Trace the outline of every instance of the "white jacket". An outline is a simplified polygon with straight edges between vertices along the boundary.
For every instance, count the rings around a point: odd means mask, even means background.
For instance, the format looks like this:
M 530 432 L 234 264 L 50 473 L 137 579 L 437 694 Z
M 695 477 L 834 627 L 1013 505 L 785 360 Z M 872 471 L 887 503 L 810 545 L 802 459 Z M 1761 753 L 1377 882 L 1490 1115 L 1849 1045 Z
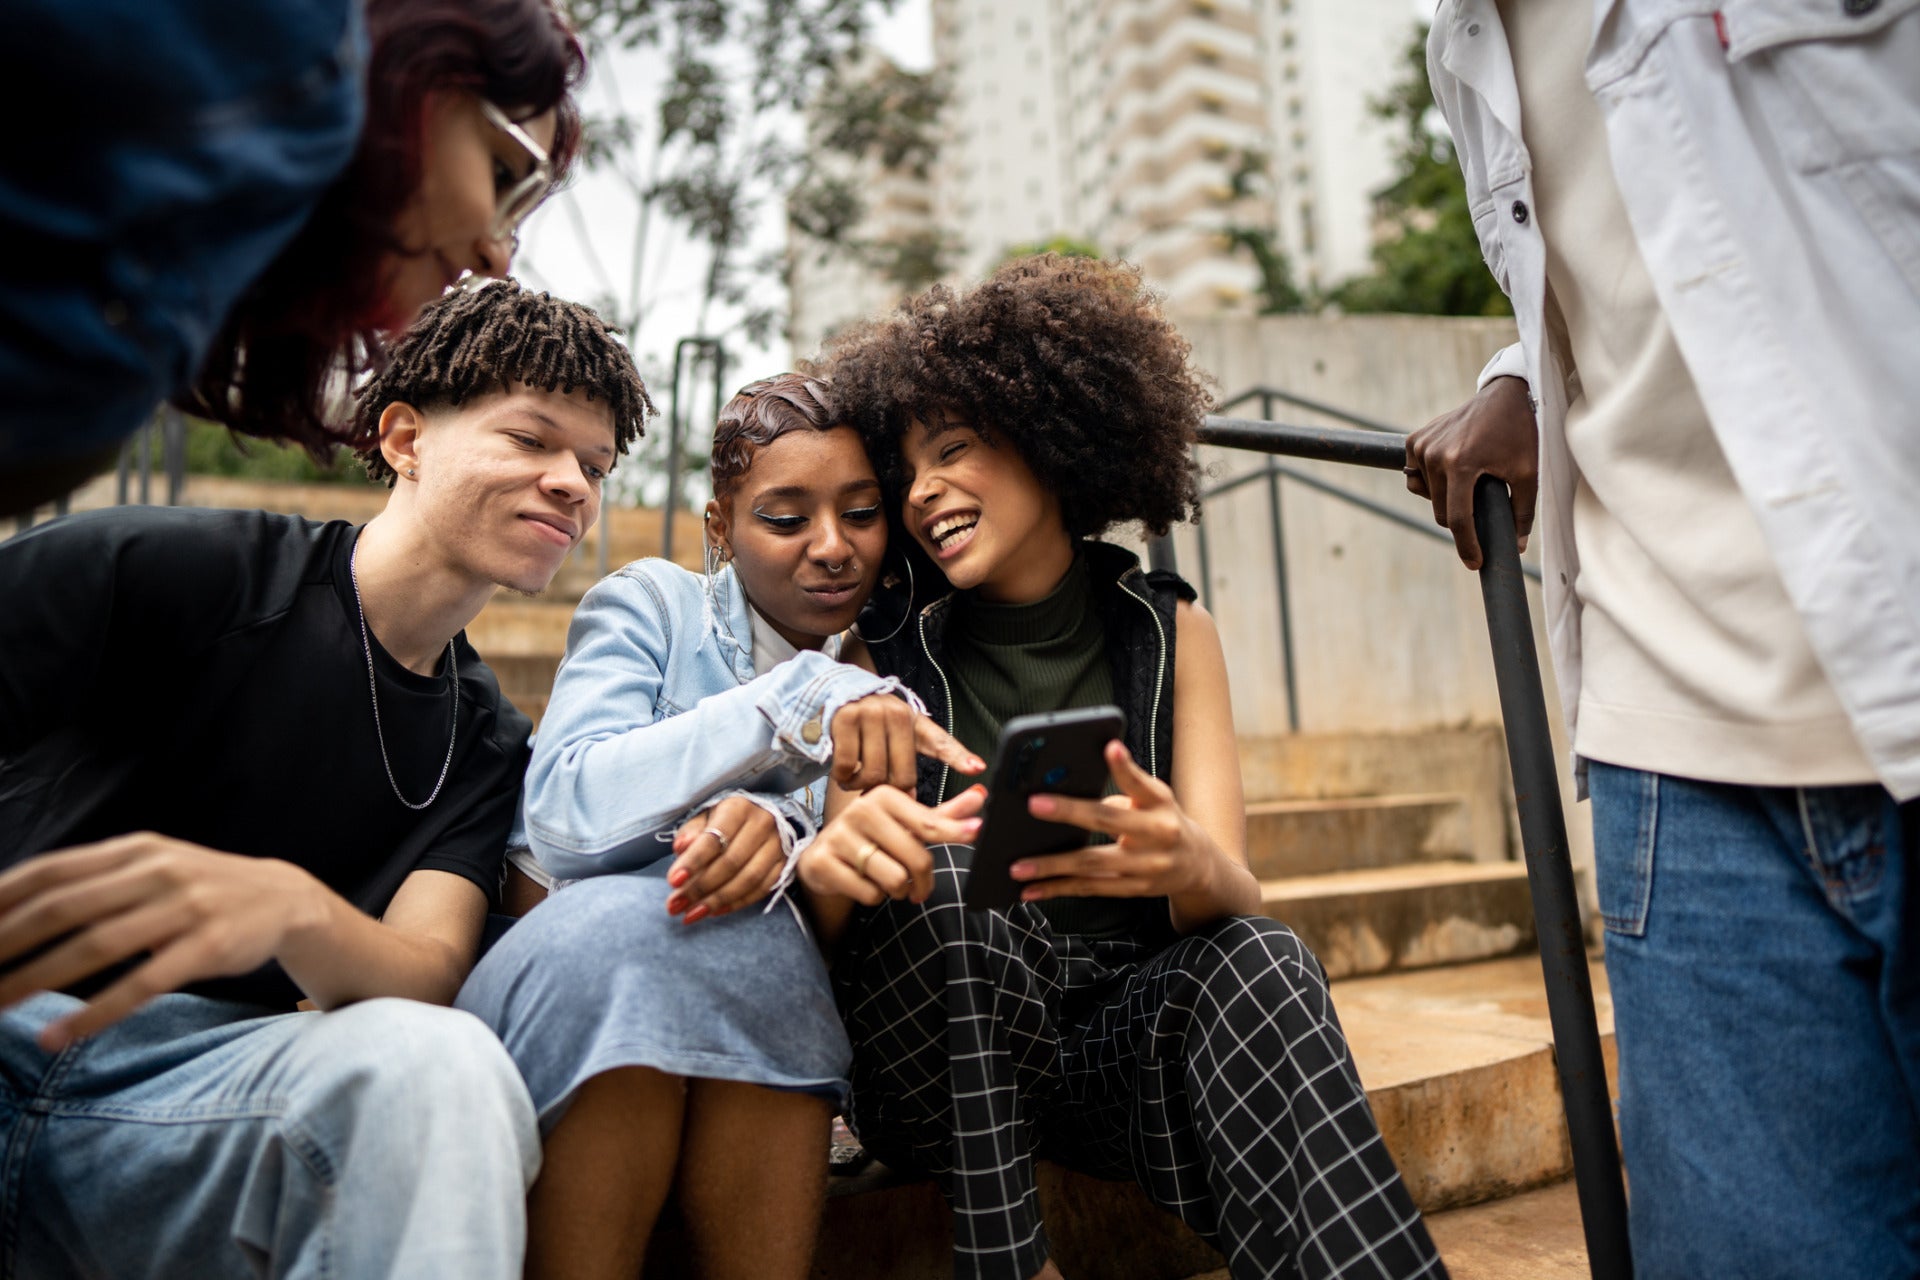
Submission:
M 1920 0 L 1596 0 L 1586 79 L 1605 119 L 1615 175 L 1642 257 L 1735 479 L 1753 509 L 1807 636 L 1881 779 L 1899 800 L 1920 796 Z M 1524 376 L 1535 394 L 1540 425 L 1540 517 L 1548 634 L 1570 728 L 1578 705 L 1581 664 L 1573 506 L 1576 473 L 1565 435 L 1566 375 L 1545 334 L 1546 269 L 1510 51 L 1494 0 L 1439 0 L 1427 52 L 1435 98 L 1450 124 L 1484 257 L 1515 308 L 1521 342 L 1497 355 L 1480 377 Z

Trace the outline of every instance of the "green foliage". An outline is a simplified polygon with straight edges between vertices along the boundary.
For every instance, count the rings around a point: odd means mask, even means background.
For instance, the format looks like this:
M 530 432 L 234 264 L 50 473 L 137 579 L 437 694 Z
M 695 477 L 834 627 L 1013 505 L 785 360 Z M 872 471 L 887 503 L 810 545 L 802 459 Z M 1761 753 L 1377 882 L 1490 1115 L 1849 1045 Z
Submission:
M 1260 274 L 1261 314 L 1293 313 L 1310 309 L 1310 302 L 1294 283 L 1290 263 L 1272 228 L 1244 225 L 1233 221 L 1222 231 L 1230 251 L 1244 249 L 1251 255 Z M 1256 195 L 1269 174 L 1269 159 L 1264 152 L 1248 149 L 1240 152 L 1229 181 L 1233 199 L 1237 203 Z
M 1050 252 L 1072 257 L 1099 259 L 1104 256 L 1100 248 L 1091 241 L 1063 234 L 1058 234 L 1046 240 L 1012 245 L 1008 247 L 1002 256 L 1001 263 Z
M 916 293 L 937 281 L 948 271 L 958 248 L 957 237 L 935 228 L 893 239 L 873 242 L 866 249 L 868 260 L 886 280 L 907 294 Z
M 861 74 L 836 75 L 828 80 L 810 107 L 817 122 L 815 143 L 829 152 L 855 157 L 873 157 L 887 170 L 904 170 L 925 179 L 939 150 L 936 139 L 940 113 L 949 97 L 942 81 L 932 74 L 906 71 L 881 58 L 873 69 Z
M 931 73 L 905 71 L 881 57 L 846 64 L 827 79 L 810 105 L 812 143 L 786 201 L 790 225 L 815 243 L 821 257 L 844 256 L 864 264 L 908 294 L 938 280 L 948 269 L 957 246 L 951 235 L 934 229 L 880 240 L 857 236 L 867 210 L 866 196 L 845 162 L 871 163 L 883 170 L 925 179 L 937 155 L 939 116 L 948 96 L 943 82 Z
M 1252 257 L 1261 277 L 1258 287 L 1261 298 L 1260 314 L 1296 313 L 1311 309 L 1308 298 L 1294 284 L 1290 262 L 1269 229 L 1230 225 L 1223 233 L 1231 249 L 1245 249 Z
M 324 464 L 299 447 L 236 436 L 223 427 L 207 421 L 188 418 L 186 440 L 186 468 L 189 473 L 277 482 L 367 485 L 369 477 L 356 458 L 346 450 L 339 450 Z
M 778 127 L 777 114 L 799 109 L 821 94 L 862 45 L 871 0 L 565 0 L 576 26 L 596 56 L 614 48 L 654 48 L 666 55 L 668 66 L 657 109 L 651 116 L 621 111 L 587 120 L 583 157 L 590 168 L 619 178 L 634 199 L 632 273 L 622 295 L 609 279 L 595 305 L 629 332 L 637 332 L 652 306 L 643 270 L 649 238 L 659 220 L 681 225 L 708 253 L 698 328 L 763 342 L 779 318 L 777 255 L 748 256 L 748 242 L 765 201 L 787 190 L 807 166 L 807 155 Z M 938 102 L 922 87 L 903 96 L 848 90 L 825 96 L 849 116 L 826 134 L 828 147 L 873 147 L 911 159 L 922 144 L 899 136 L 916 120 L 937 114 Z M 822 229 L 842 235 L 859 217 L 842 203 L 814 215 Z M 587 226 L 575 223 L 590 260 L 598 261 Z
M 1449 139 L 1438 119 L 1424 57 L 1428 26 L 1422 23 L 1404 53 L 1403 74 L 1386 95 L 1370 104 L 1375 115 L 1400 127 L 1395 159 L 1397 178 L 1377 198 L 1379 211 L 1390 230 L 1373 248 L 1374 272 L 1342 283 L 1328 297 L 1349 312 L 1389 311 L 1451 315 L 1509 315 L 1512 308 L 1485 266 L 1469 213 L 1465 185 Z

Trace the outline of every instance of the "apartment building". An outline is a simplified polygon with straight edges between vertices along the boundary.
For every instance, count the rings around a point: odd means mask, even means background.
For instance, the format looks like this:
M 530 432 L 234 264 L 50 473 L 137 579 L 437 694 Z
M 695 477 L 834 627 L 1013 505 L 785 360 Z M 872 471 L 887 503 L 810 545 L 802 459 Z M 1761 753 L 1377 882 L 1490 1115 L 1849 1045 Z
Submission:
M 1418 0 L 931 0 L 934 65 L 950 86 L 940 153 L 921 198 L 957 247 L 952 275 L 966 281 L 989 271 L 1011 246 L 1070 235 L 1137 262 L 1177 311 L 1252 311 L 1260 306 L 1262 277 L 1253 253 L 1233 235 L 1261 237 L 1285 255 L 1296 287 L 1328 286 L 1368 269 L 1374 227 L 1373 194 L 1391 179 L 1391 131 L 1368 106 L 1403 74 L 1405 50 L 1424 7 Z M 796 300 L 796 314 L 822 308 Z
M 963 275 L 989 268 L 1009 245 L 1069 233 L 1133 257 L 1178 305 L 1210 310 L 1250 305 L 1258 278 L 1250 253 L 1232 250 L 1222 237 L 1231 227 L 1266 233 L 1287 254 L 1299 284 L 1328 284 L 1366 270 L 1372 237 L 1372 194 L 1390 179 L 1390 134 L 1367 107 L 1398 75 L 1419 8 L 1408 0 L 932 0 L 935 61 L 954 87 L 949 135 L 936 176 L 936 200 L 965 245 Z M 1260 157 L 1264 172 L 1247 172 L 1249 157 Z

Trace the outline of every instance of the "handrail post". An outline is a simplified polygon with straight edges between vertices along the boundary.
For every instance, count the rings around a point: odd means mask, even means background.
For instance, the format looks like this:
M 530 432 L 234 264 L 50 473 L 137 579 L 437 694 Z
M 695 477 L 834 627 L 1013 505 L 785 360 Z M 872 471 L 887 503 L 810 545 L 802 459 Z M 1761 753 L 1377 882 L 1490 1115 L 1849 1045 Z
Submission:
M 1547 1001 L 1591 1274 L 1597 1280 L 1626 1280 L 1632 1273 L 1627 1226 L 1627 1206 L 1568 839 L 1510 496 L 1502 481 L 1482 476 L 1475 490 L 1475 523 L 1484 558 L 1480 576 L 1545 982 Z

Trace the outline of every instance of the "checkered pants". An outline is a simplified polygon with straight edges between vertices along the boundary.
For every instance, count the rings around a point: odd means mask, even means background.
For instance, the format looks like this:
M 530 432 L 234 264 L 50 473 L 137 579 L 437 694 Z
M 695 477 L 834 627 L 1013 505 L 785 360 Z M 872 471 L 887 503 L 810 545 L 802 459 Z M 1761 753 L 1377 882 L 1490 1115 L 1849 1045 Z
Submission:
M 955 1276 L 1028 1280 L 1050 1256 L 1038 1208 L 1033 1159 L 1040 1155 L 1094 1175 L 1135 1179 L 1149 1195 L 1227 1253 L 1234 1277 L 1445 1277 L 1445 1270 L 1377 1130 L 1335 1015 L 1320 965 L 1288 929 L 1267 919 L 1231 917 L 1158 951 L 1130 941 L 1092 941 L 1054 933 L 1037 909 L 976 914 L 959 906 L 960 872 L 968 850 L 936 848 L 936 895 L 923 905 L 893 902 L 859 912 L 833 973 L 855 1051 L 850 1125 L 880 1160 L 938 1177 L 954 1210 Z

